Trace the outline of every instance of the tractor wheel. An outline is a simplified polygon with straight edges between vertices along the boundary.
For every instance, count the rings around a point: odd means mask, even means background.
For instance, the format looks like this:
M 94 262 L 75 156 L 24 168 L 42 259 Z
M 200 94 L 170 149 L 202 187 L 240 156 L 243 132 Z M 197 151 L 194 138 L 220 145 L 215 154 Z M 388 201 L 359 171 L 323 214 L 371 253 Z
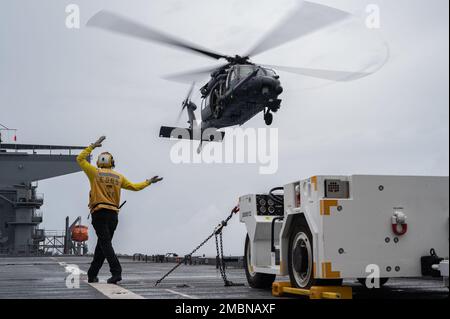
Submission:
M 295 227 L 292 232 L 289 240 L 288 253 L 288 268 L 290 280 L 293 287 L 307 289 L 311 287 L 314 283 L 313 266 L 313 245 L 311 232 L 307 226 L 303 224 L 300 224 Z
M 313 260 L 313 245 L 312 236 L 308 226 L 302 223 L 296 226 L 290 236 L 288 251 L 288 268 L 290 280 L 293 287 L 304 289 L 309 289 L 312 285 L 321 286 L 341 286 L 344 281 L 341 279 L 314 279 Z
M 275 281 L 276 275 L 269 274 L 259 273 L 254 272 L 253 268 L 251 265 L 251 261 L 250 240 L 248 234 L 245 241 L 244 268 L 248 283 L 252 288 L 261 289 L 271 289 L 274 281 Z

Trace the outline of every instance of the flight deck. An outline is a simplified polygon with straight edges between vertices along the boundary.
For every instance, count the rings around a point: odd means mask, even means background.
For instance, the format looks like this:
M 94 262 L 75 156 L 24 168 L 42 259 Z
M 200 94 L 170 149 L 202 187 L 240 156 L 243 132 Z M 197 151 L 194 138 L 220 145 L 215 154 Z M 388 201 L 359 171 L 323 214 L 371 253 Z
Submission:
M 123 280 L 119 286 L 105 284 L 106 280 L 109 276 L 108 266 L 104 265 L 99 276 L 101 283 L 91 285 L 86 282 L 86 276 L 82 273 L 87 271 L 91 258 L 87 257 L 8 257 L 0 258 L 0 299 L 8 298 L 17 299 L 28 298 L 39 299 L 142 299 L 274 299 L 270 290 L 261 290 L 250 288 L 246 281 L 244 269 L 227 267 L 227 275 L 230 280 L 236 283 L 245 283 L 245 286 L 225 287 L 219 272 L 214 265 L 182 265 L 159 285 L 154 287 L 155 282 L 175 264 L 171 263 L 159 263 L 136 261 L 129 259 L 121 259 L 123 270 Z M 448 289 L 444 287 L 441 279 L 408 278 L 410 279 L 391 279 L 382 289 L 369 291 L 355 281 L 345 281 L 344 284 L 353 287 L 353 299 L 448 299 Z M 67 288 L 66 283 L 70 270 L 73 266 L 78 266 L 81 271 L 79 288 Z M 282 298 L 294 298 L 307 301 L 304 297 L 292 296 L 285 296 Z M 278 279 L 286 281 L 287 277 Z

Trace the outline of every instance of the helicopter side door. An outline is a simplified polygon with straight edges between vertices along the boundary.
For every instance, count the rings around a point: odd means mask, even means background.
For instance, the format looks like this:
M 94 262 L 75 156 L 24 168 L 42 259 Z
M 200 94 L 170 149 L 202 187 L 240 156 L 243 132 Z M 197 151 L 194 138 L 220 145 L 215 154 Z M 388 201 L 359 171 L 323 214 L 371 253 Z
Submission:
M 207 119 L 212 118 L 217 119 L 221 116 L 220 111 L 222 111 L 218 109 L 218 101 L 221 95 L 227 90 L 231 72 L 227 73 L 226 78 L 222 78 L 221 80 L 217 81 L 213 84 L 209 94 L 205 97 L 201 113 L 202 115 L 202 119 Z

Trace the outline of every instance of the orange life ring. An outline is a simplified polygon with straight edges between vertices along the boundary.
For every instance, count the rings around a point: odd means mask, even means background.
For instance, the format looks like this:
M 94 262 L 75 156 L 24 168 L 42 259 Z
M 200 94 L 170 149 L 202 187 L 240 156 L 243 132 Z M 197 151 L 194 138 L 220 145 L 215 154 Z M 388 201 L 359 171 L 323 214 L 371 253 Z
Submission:
M 83 225 L 76 225 L 78 226 L 74 226 L 71 233 L 71 237 L 73 241 L 79 242 L 83 242 L 87 241 L 89 237 L 88 234 L 88 227 Z

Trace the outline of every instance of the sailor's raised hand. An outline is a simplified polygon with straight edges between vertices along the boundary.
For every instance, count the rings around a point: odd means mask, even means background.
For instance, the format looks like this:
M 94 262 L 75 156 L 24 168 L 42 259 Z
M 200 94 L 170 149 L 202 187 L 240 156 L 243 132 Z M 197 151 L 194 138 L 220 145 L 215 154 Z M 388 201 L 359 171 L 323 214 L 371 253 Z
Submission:
M 106 139 L 106 136 L 101 136 L 97 141 L 91 144 L 91 145 L 93 148 L 97 148 L 102 146 L 102 142 Z
M 163 178 L 158 176 L 156 176 L 152 177 L 153 178 L 146 180 L 151 184 L 157 183 L 163 180 Z

